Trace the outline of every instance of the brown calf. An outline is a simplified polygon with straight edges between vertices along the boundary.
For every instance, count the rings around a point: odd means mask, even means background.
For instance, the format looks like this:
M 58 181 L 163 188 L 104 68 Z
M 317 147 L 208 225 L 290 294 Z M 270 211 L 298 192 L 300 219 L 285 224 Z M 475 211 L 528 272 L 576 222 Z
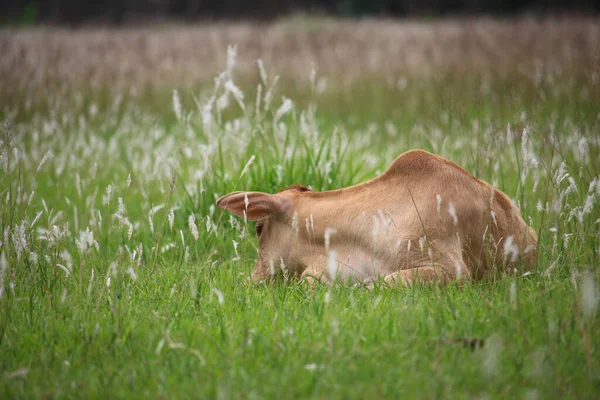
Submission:
M 421 150 L 413 150 L 400 155 L 383 174 L 369 181 L 346 188 L 322 192 L 314 192 L 302 186 L 294 186 L 274 194 L 258 192 L 234 192 L 218 199 L 217 205 L 239 216 L 255 221 L 259 240 L 258 260 L 251 276 L 255 282 L 270 279 L 284 272 L 293 277 L 315 279 L 328 283 L 337 281 L 370 282 L 381 276 L 388 283 L 410 284 L 416 279 L 443 283 L 457 279 L 478 279 L 497 267 L 503 270 L 515 268 L 521 258 L 527 268 L 536 261 L 537 234 L 523 220 L 518 209 L 505 194 L 487 183 L 476 178 L 452 161 Z

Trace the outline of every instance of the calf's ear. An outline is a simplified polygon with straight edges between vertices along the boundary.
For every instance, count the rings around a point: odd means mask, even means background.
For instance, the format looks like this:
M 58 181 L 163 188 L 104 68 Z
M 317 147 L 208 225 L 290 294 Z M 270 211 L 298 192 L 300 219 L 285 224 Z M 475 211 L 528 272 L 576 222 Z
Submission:
M 229 211 L 241 217 L 245 215 L 248 220 L 259 220 L 272 215 L 286 215 L 290 213 L 292 207 L 291 200 L 283 196 L 275 194 L 270 194 L 259 192 L 233 192 L 218 199 L 217 204 L 219 207 Z

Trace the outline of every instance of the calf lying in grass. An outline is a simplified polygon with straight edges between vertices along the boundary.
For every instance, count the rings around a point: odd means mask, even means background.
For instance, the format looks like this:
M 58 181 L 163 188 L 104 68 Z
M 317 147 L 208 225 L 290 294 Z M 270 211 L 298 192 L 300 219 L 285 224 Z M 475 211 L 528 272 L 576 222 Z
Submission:
M 437 282 L 442 284 L 459 279 L 480 279 L 492 270 L 512 270 L 522 261 L 526 268 L 535 263 L 537 239 L 535 232 L 523 220 L 518 209 L 504 193 L 473 176 L 453 162 L 425 151 L 413 150 L 400 155 L 383 174 L 369 181 L 343 189 L 315 193 L 304 186 L 294 186 L 274 194 L 255 192 L 233 192 L 217 200 L 218 206 L 249 220 L 255 220 L 259 243 L 258 260 L 250 278 L 257 282 L 271 279 L 283 273 L 291 277 L 332 283 L 336 281 L 370 282 L 381 277 L 388 283 L 409 285 L 417 279 L 426 283 Z

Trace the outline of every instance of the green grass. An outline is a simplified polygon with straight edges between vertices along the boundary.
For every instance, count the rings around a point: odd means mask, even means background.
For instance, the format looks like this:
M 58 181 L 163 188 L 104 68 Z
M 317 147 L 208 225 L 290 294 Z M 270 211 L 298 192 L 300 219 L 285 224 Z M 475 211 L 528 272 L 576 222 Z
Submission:
M 0 116 L 14 120 L 14 127 L 4 128 L 0 220 L 2 233 L 0 251 L 0 396 L 4 398 L 401 398 L 595 398 L 600 391 L 600 323 L 598 308 L 600 186 L 589 185 L 600 175 L 599 91 L 591 76 L 573 76 L 538 84 L 524 77 L 438 77 L 409 79 L 403 91 L 374 79 L 314 94 L 306 87 L 283 86 L 269 109 L 254 114 L 255 89 L 247 88 L 244 112 L 231 96 L 228 108 L 210 113 L 214 122 L 207 130 L 193 97 L 203 106 L 214 89 L 207 87 L 179 91 L 184 116 L 174 116 L 171 90 L 152 89 L 138 96 L 119 95 L 111 90 L 12 95 Z M 450 158 L 481 178 L 494 182 L 519 204 L 525 217 L 540 235 L 539 264 L 533 276 L 498 276 L 464 286 L 393 288 L 309 287 L 302 283 L 257 287 L 246 284 L 257 253 L 253 228 L 215 208 L 215 198 L 235 189 L 272 191 L 296 183 L 310 184 L 316 191 L 337 188 L 373 177 L 401 153 L 412 148 L 424 148 Z M 294 101 L 295 109 L 274 122 L 282 93 Z M 454 341 L 462 337 L 484 340 L 484 346 L 474 351 Z M 520 179 L 528 153 L 536 157 L 524 180 Z M 87 248 L 79 244 L 87 227 L 94 235 Z M 193 214 L 200 236 L 195 240 L 187 222 Z M 525 128 L 530 140 L 523 151 L 521 136 Z M 254 154 L 255 159 L 242 176 L 244 166 Z M 54 155 L 38 166 L 49 149 Z M 172 228 L 167 214 L 174 209 Z

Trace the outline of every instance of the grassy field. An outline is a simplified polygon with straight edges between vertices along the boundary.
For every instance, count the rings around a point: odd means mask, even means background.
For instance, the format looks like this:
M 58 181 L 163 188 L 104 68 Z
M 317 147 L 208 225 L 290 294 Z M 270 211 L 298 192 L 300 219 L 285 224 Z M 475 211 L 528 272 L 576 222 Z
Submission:
M 74 32 L 53 28 L 0 31 L 0 116 L 3 121 L 0 182 L 0 398 L 527 398 L 597 398 L 600 392 L 600 291 L 600 77 L 597 63 L 600 23 L 590 19 L 430 21 L 396 23 L 392 21 L 342 22 L 293 18 L 273 25 L 234 24 L 113 30 L 98 28 Z M 251 286 L 246 281 L 254 265 L 257 244 L 253 226 L 216 209 L 215 198 L 234 190 L 274 191 L 298 182 L 317 190 L 337 188 L 375 177 L 401 152 L 418 147 L 448 157 L 482 179 L 493 182 L 519 205 L 525 218 L 540 236 L 538 265 L 532 275 L 497 276 L 461 286 L 364 289 L 340 286 L 310 288 L 303 283 Z M 466 340 L 478 340 L 475 350 L 463 344 Z

